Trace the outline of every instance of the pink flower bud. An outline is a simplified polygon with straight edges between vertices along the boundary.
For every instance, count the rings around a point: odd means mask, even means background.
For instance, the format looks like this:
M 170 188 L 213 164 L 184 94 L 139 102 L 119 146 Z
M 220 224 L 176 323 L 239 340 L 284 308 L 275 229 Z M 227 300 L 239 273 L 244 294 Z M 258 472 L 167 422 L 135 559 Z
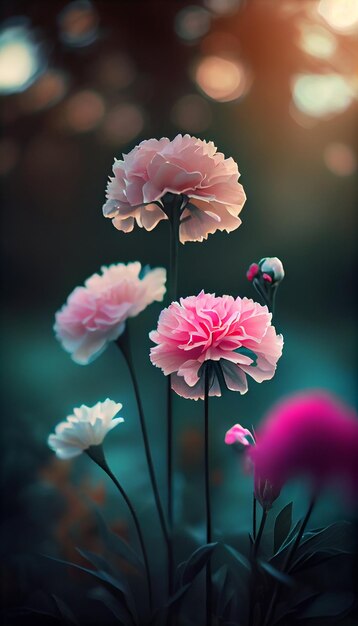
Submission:
M 236 443 L 246 446 L 251 445 L 247 438 L 250 437 L 254 442 L 254 438 L 251 432 L 247 429 L 243 427 L 239 424 L 236 424 L 230 428 L 227 432 L 225 436 L 225 443 L 229 445 Z
M 258 264 L 256 263 L 252 263 L 254 264 L 251 264 L 246 274 L 248 280 L 251 281 L 253 280 L 258 273 L 260 269 Z

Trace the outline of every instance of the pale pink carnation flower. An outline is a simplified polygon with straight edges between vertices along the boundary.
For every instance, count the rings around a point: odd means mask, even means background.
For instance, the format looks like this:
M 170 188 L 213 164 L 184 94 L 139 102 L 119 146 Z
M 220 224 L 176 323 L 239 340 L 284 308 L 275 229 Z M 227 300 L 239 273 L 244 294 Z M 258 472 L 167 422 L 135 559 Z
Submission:
M 358 493 L 358 418 L 355 412 L 329 393 L 321 391 L 309 391 L 288 397 L 273 408 L 257 432 L 256 446 L 250 449 L 250 454 L 255 466 L 255 478 L 263 477 L 279 490 L 288 480 L 303 476 L 310 478 L 314 487 L 318 488 L 330 481 L 340 479 L 343 487 L 356 497 Z
M 178 134 L 172 142 L 167 138 L 146 140 L 142 142 L 120 160 L 115 160 L 113 167 L 114 176 L 109 181 L 106 193 L 107 200 L 103 207 L 104 215 L 112 219 L 115 227 L 124 232 L 132 231 L 136 222 L 138 226 L 150 231 L 161 221 L 168 218 L 164 210 L 163 196 L 168 193 L 181 196 L 182 202 L 180 220 L 180 240 L 183 244 L 188 241 L 201 241 L 218 230 L 230 232 L 236 229 L 242 223 L 238 216 L 245 202 L 246 198 L 242 185 L 238 183 L 239 173 L 236 162 L 220 153 L 212 142 L 207 142 L 188 135 Z
M 165 293 L 166 270 L 162 268 L 142 271 L 140 262 L 134 262 L 127 265 L 121 263 L 101 267 L 101 274 L 95 274 L 86 280 L 84 286 L 78 287 L 70 294 L 65 305 L 56 313 L 54 329 L 58 340 L 76 363 L 85 365 L 92 361 L 100 355 L 110 342 L 116 340 L 124 331 L 127 318 L 136 316 L 154 301 L 162 301 Z
M 160 313 L 157 330 L 150 333 L 150 338 L 158 345 L 152 348 L 150 354 L 151 362 L 162 369 L 163 373 L 171 376 L 173 390 L 183 397 L 197 400 L 204 397 L 204 364 L 211 364 L 209 382 L 209 396 L 220 396 L 222 378 L 228 389 L 244 394 L 248 390 L 247 373 L 258 382 L 271 379 L 274 375 L 277 362 L 282 353 L 283 339 L 281 335 L 277 335 L 275 329 L 271 324 L 272 315 L 267 308 L 249 299 L 225 295 L 220 297 L 200 291 L 199 295 L 180 299 L 180 303 L 174 302 Z

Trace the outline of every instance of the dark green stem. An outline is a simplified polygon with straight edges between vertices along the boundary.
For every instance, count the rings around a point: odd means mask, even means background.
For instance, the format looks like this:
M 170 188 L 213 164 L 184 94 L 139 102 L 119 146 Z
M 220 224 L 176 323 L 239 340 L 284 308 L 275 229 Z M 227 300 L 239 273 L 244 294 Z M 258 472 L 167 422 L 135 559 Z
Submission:
M 205 448 L 204 452 L 205 466 L 205 494 L 206 516 L 206 544 L 212 543 L 211 501 L 210 492 L 210 474 L 209 451 L 209 370 L 206 366 L 204 377 L 204 432 Z M 211 566 L 209 561 L 206 567 L 206 622 L 207 626 L 212 625 L 212 604 L 211 581 Z
M 179 236 L 180 216 L 181 206 L 183 201 L 181 196 L 176 196 L 172 194 L 168 194 L 164 204 L 164 208 L 170 223 L 170 256 L 168 282 L 168 289 L 169 303 L 177 300 L 178 282 L 178 256 Z M 173 527 L 173 411 L 172 400 L 171 377 L 169 374 L 168 378 L 167 401 L 167 478 L 168 518 L 170 533 L 172 533 Z M 169 593 L 172 594 L 173 590 L 174 558 L 172 541 L 169 541 L 168 548 L 169 586 Z
M 257 518 L 257 501 L 254 493 L 253 495 L 253 501 L 252 520 L 252 530 L 253 540 L 256 541 Z
M 249 621 L 248 619 L 249 626 L 252 626 L 254 621 L 254 610 L 256 599 L 256 586 L 255 582 L 258 571 L 257 562 L 257 556 L 260 545 L 266 522 L 268 513 L 268 509 L 263 509 L 261 520 L 259 528 L 257 535 L 254 539 L 254 543 L 252 547 L 252 567 L 250 587 L 250 596 L 249 617 Z M 254 495 L 254 503 L 255 531 L 256 535 L 256 499 Z
M 267 518 L 268 513 L 268 509 L 263 509 L 261 520 L 259 528 L 256 539 L 254 543 L 253 550 L 253 554 L 254 558 L 256 558 L 260 545 L 265 526 Z
M 151 611 L 153 606 L 152 595 L 152 588 L 150 571 L 148 558 L 146 550 L 145 544 L 138 517 L 134 508 L 130 500 L 125 491 L 109 467 L 105 458 L 102 445 L 92 446 L 86 450 L 87 455 L 108 475 L 119 491 L 125 501 L 132 516 L 135 525 L 139 540 L 143 556 L 148 585 L 149 605 Z
M 285 560 L 283 564 L 282 570 L 284 573 L 288 571 L 292 562 L 294 556 L 298 548 L 303 535 L 306 528 L 316 502 L 316 498 L 314 496 L 310 502 L 308 509 L 297 534 L 296 538 L 291 547 L 287 552 Z M 263 626 L 268 626 L 273 615 L 276 603 L 278 602 L 281 586 L 280 588 L 280 584 L 277 580 L 275 586 L 270 599 L 270 602 L 266 613 L 266 617 Z

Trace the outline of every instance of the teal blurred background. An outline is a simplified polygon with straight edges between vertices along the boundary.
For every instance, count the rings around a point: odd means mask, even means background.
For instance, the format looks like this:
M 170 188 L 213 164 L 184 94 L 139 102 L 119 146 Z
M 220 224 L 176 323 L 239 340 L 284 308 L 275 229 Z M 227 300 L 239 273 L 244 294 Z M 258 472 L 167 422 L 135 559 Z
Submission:
M 50 430 L 76 406 L 110 398 L 122 402 L 125 423 L 108 437 L 105 445 L 110 465 L 130 493 L 143 519 L 155 519 L 134 397 L 125 364 L 114 344 L 95 362 L 85 367 L 74 364 L 56 341 L 52 329 L 55 314 L 72 290 L 104 264 L 137 260 L 152 266 L 168 266 L 168 225 L 162 222 L 151 234 L 138 228 L 130 234 L 119 233 L 101 214 L 105 188 L 113 161 L 143 139 L 187 133 L 215 142 L 221 152 L 236 159 L 247 196 L 240 228 L 230 235 L 217 233 L 202 243 L 180 245 L 179 293 L 184 296 L 204 290 L 256 297 L 245 275 L 248 265 L 265 256 L 279 256 L 287 274 L 278 294 L 275 324 L 286 341 L 274 380 L 259 385 L 252 381 L 246 396 L 231 393 L 210 402 L 211 444 L 214 528 L 217 538 L 248 530 L 250 523 L 251 479 L 244 475 L 236 456 L 223 443 L 225 432 L 234 422 L 256 426 L 270 407 L 283 396 L 307 388 L 325 388 L 350 404 L 355 404 L 355 233 L 357 145 L 354 135 L 357 110 L 357 17 L 353 4 L 345 17 L 331 10 L 334 1 L 211 0 L 186 2 L 130 1 L 117 2 L 20 2 L 4 2 L 0 40 L 0 82 L 3 130 L 0 147 L 3 205 L 2 249 L 3 253 L 2 379 L 3 395 L 1 450 L 4 501 L 3 548 L 6 563 L 5 594 L 19 594 L 19 568 L 26 579 L 25 555 L 29 552 L 56 552 L 70 558 L 76 543 L 95 541 L 87 501 L 96 502 L 117 530 L 129 534 L 126 514 L 111 486 L 86 457 L 69 464 L 56 461 L 45 443 Z M 178 534 L 184 526 L 201 536 L 204 510 L 202 461 L 203 403 L 175 398 L 175 500 Z M 165 500 L 166 379 L 149 363 L 149 331 L 154 328 L 162 305 L 154 304 L 129 324 L 159 484 Z M 335 493 L 325 493 L 312 521 L 316 526 L 350 514 Z M 306 486 L 297 484 L 285 489 L 276 507 L 295 497 L 294 517 L 298 517 L 306 505 Z M 159 532 L 153 523 L 145 531 L 153 542 Z M 178 540 L 178 553 L 186 547 Z

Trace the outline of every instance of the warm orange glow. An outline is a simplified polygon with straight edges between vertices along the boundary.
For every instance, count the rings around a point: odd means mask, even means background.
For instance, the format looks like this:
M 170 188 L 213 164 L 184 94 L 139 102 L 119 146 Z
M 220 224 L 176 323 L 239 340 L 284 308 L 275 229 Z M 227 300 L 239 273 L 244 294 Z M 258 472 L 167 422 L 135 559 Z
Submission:
M 211 98 L 220 102 L 225 102 L 237 99 L 245 94 L 248 89 L 248 81 L 247 72 L 243 65 L 240 61 L 216 56 L 208 56 L 201 59 L 196 68 L 195 73 L 195 80 L 202 91 Z
M 69 99 L 66 106 L 66 119 L 69 126 L 76 132 L 86 132 L 95 128 L 104 116 L 105 108 L 103 98 L 95 92 L 90 90 L 85 90 L 78 92 Z
M 201 132 L 207 129 L 212 121 L 212 115 L 210 106 L 204 98 L 195 94 L 188 94 L 178 100 L 173 107 L 171 116 L 174 123 L 179 129 L 192 133 Z
M 335 142 L 328 145 L 326 147 L 323 155 L 324 161 L 328 169 L 333 173 L 339 176 L 348 176 L 353 174 L 357 168 L 357 158 L 352 148 L 347 144 Z
M 138 136 L 144 127 L 144 116 L 141 109 L 136 104 L 130 103 L 122 103 L 109 110 L 105 118 L 101 129 L 103 133 L 103 137 L 107 143 L 114 145 L 124 145 L 128 143 Z
M 234 13 L 239 7 L 241 3 L 241 0 L 205 0 L 205 6 L 218 15 L 224 15 Z
M 67 81 L 65 75 L 61 72 L 54 70 L 49 70 L 40 77 L 21 97 L 21 108 L 26 111 L 36 111 L 45 109 L 59 102 L 64 96 L 67 90 Z

